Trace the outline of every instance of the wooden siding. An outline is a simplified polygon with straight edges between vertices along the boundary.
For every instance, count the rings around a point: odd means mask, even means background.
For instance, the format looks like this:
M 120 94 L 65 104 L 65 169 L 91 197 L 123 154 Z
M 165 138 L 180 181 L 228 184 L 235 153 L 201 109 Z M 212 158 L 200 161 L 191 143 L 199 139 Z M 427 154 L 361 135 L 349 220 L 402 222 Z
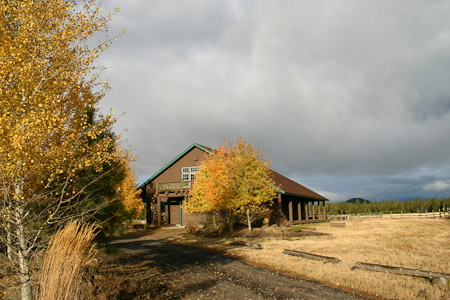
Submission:
M 194 148 L 187 153 L 158 176 L 151 181 L 154 191 L 156 188 L 156 182 L 160 183 L 177 182 L 181 182 L 181 168 L 183 167 L 198 166 L 201 162 L 203 157 L 206 153 L 198 148 Z

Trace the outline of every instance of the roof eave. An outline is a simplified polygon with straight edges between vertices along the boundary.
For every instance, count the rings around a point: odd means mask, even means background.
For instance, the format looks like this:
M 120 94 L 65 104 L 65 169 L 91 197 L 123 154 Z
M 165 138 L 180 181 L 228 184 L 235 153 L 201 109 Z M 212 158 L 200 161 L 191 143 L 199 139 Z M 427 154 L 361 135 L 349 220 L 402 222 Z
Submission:
M 329 199 L 323 198 L 314 197 L 310 196 L 302 195 L 293 193 L 285 192 L 283 190 L 283 194 L 293 196 L 305 198 L 311 199 L 319 201 L 329 201 Z
M 163 172 L 187 153 L 188 152 L 194 148 L 197 148 L 207 153 L 210 153 L 210 151 L 202 146 L 196 143 L 194 143 L 186 149 L 176 157 L 163 167 L 147 180 L 143 183 L 138 186 L 136 190 L 143 188 L 146 185 Z

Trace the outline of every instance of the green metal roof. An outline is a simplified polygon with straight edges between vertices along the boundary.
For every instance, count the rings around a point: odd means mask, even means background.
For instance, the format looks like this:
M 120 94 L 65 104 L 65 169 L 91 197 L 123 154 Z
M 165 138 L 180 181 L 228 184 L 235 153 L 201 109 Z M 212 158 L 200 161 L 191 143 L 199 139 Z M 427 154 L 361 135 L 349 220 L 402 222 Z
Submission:
M 172 165 L 187 153 L 194 148 L 197 148 L 207 153 L 208 153 L 212 152 L 205 147 L 196 143 L 194 143 L 186 149 L 171 161 L 162 168 L 147 180 L 143 183 L 139 185 L 137 189 L 141 189 L 142 188 L 151 181 L 158 176 Z

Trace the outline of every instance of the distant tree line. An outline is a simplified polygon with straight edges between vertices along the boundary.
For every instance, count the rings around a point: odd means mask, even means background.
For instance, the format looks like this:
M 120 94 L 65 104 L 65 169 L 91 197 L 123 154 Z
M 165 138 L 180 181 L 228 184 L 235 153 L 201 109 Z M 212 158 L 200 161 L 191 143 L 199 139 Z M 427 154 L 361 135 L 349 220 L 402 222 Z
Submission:
M 326 208 L 329 215 L 341 214 L 358 214 L 381 213 L 387 214 L 388 213 L 417 213 L 418 211 L 423 212 L 427 211 L 430 212 L 434 211 L 435 212 L 446 210 L 450 207 L 450 198 L 438 198 L 437 196 L 433 198 L 425 198 L 406 201 L 393 200 L 389 201 L 384 200 L 377 202 L 369 202 L 356 200 L 355 203 L 346 202 L 332 203 L 327 203 Z

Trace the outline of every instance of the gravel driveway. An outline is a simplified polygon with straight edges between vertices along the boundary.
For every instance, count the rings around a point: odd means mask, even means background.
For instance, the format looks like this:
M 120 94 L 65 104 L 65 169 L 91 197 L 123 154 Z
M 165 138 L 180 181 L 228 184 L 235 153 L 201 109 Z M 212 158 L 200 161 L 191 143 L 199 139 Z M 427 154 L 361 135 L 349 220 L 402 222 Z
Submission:
M 115 280 L 116 286 L 120 286 L 121 291 L 109 296 L 105 294 L 104 298 L 127 299 L 286 299 L 364 299 L 359 296 L 345 293 L 331 288 L 322 286 L 318 283 L 284 275 L 267 269 L 248 265 L 239 260 L 183 246 L 168 244 L 161 240 L 144 239 L 144 238 L 117 240 L 112 243 L 119 249 L 118 255 L 113 256 L 118 260 L 111 262 L 117 273 L 115 277 L 111 277 L 111 268 L 103 273 L 103 281 Z

